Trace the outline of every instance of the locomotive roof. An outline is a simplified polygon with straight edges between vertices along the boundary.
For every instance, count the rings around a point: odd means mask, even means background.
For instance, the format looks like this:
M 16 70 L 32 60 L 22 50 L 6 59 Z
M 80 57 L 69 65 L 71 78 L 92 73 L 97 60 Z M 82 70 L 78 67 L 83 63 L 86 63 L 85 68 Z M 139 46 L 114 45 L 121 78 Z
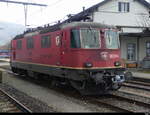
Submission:
M 69 27 L 80 27 L 78 26 L 82 27 L 86 27 L 97 28 L 115 28 L 115 26 L 108 25 L 100 23 L 94 22 L 71 22 L 73 23 L 69 23 L 61 25 L 61 29 L 63 29 Z
M 61 29 L 68 28 L 81 27 L 85 27 L 90 28 L 88 27 L 95 28 L 115 28 L 115 26 L 108 25 L 95 22 L 73 22 L 69 23 L 59 23 L 55 25 L 51 26 L 47 25 L 49 26 L 41 27 L 39 27 L 28 30 L 22 34 L 18 35 L 14 38 L 14 40 L 16 39 L 20 39 L 24 37 L 29 37 L 35 35 L 41 34 L 49 32 L 53 32 Z

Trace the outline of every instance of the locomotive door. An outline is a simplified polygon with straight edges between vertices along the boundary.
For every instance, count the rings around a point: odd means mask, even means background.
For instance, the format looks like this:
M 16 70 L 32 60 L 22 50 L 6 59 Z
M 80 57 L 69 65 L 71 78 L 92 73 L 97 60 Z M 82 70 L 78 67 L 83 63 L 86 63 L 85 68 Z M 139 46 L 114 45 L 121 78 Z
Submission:
M 57 46 L 56 51 L 58 53 L 59 57 L 56 58 L 59 58 L 59 62 L 57 62 L 57 65 L 62 66 L 67 66 L 66 63 L 68 55 L 67 50 L 68 52 L 67 48 L 67 44 L 66 33 L 64 32 L 57 33 L 57 36 L 55 37 L 56 43 L 56 48 Z
M 66 38 L 67 34 L 66 32 L 62 32 L 61 44 L 60 51 L 60 59 L 61 65 L 66 67 L 67 65 L 68 58 L 67 60 L 68 56 L 68 54 L 67 51 L 68 51 L 67 48 L 68 50 L 67 45 L 67 36 Z
M 65 53 L 64 49 L 65 51 L 64 46 L 65 46 L 64 42 L 65 38 L 63 32 L 59 32 L 59 34 L 58 32 L 55 38 L 56 46 L 55 52 L 57 52 L 57 60 L 56 58 L 57 62 L 56 64 L 59 66 L 64 66 L 63 63 L 64 65 L 63 60 L 64 59 L 62 59 Z
M 11 42 L 11 60 L 16 60 L 16 50 L 14 46 L 16 46 L 12 43 L 14 42 Z

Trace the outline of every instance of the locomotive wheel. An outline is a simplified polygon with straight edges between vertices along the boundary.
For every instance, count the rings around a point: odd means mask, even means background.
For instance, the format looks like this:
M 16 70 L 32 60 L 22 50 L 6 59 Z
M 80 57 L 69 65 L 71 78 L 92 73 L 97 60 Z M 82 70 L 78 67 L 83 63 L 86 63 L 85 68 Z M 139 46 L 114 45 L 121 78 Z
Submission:
M 115 90 L 115 91 L 120 89 L 121 88 L 121 84 L 113 84 L 112 89 Z
M 17 73 L 17 69 L 13 67 L 11 68 L 12 72 Z
M 71 86 L 78 90 L 84 90 L 86 85 L 86 81 L 78 81 L 70 80 L 70 84 L 73 85 Z
M 54 88 L 58 86 L 58 81 L 54 79 L 53 79 L 51 80 L 50 81 L 50 88 Z
M 96 86 L 98 85 L 94 85 L 91 81 L 76 81 L 70 80 L 70 85 L 71 83 L 72 87 L 79 91 L 81 95 L 87 96 L 88 95 L 100 95 L 107 94 L 107 92 L 105 92 L 102 90 L 100 85 Z

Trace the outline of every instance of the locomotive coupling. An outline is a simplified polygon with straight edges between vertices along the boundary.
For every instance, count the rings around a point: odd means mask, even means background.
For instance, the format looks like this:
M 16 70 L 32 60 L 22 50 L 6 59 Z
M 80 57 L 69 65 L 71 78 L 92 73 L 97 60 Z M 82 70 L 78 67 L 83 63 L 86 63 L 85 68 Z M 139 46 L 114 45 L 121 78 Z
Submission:
M 116 75 L 116 76 L 112 78 L 112 82 L 115 83 L 123 83 L 125 80 L 125 76 L 123 75 Z
M 97 73 L 93 75 L 92 76 L 92 77 L 96 83 L 97 84 L 106 83 L 110 81 L 110 82 L 115 83 L 113 84 L 119 83 L 119 84 L 124 82 L 125 80 L 125 76 L 123 75 L 116 75 L 112 76 L 110 75 L 106 75 L 103 73 Z

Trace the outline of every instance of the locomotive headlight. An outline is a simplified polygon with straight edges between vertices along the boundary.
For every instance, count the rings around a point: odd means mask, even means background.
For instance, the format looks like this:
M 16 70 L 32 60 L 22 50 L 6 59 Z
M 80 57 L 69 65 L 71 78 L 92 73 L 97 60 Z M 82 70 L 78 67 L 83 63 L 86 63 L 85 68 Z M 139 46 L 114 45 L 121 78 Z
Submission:
M 94 64 L 87 62 L 85 64 L 84 62 L 84 67 L 90 68 L 94 66 L 92 65 Z
M 121 66 L 121 62 L 118 61 L 114 63 L 114 66 Z

